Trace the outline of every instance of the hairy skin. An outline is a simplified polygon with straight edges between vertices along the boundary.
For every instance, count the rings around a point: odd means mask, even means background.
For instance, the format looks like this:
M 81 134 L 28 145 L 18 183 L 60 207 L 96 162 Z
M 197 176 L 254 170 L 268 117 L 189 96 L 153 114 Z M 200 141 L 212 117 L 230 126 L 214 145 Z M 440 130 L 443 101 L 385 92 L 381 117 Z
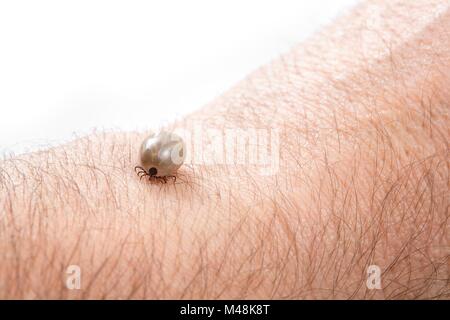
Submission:
M 138 180 L 132 168 L 138 164 L 137 153 L 145 133 L 112 133 L 96 134 L 53 149 L 13 158 L 0 163 L 0 298 L 283 298 L 448 299 L 450 295 L 449 173 L 450 83 L 450 5 L 445 1 L 371 1 L 362 4 L 321 32 L 270 64 L 261 68 L 205 108 L 173 125 L 190 133 L 196 124 L 223 132 L 228 128 L 251 128 L 276 129 L 279 133 L 279 170 L 274 175 L 261 175 L 259 169 L 252 166 L 228 164 L 192 164 L 182 167 L 176 184 L 153 184 Z M 68 265 L 80 265 L 82 273 L 81 290 L 68 290 L 66 285 Z M 366 285 L 367 267 L 378 265 L 382 272 L 380 290 L 369 290 Z M 205 145 L 216 143 L 213 136 L 206 133 L 200 137 Z

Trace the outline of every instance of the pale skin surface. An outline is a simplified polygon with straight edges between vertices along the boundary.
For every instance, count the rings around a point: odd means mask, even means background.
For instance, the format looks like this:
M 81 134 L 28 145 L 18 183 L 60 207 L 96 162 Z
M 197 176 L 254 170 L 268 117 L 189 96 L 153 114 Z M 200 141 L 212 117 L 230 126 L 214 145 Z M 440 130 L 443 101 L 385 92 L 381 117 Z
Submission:
M 138 163 L 138 148 L 146 134 L 122 133 L 93 135 L 50 150 L 16 157 L 0 163 L 0 298 L 327 298 L 446 299 L 450 298 L 449 267 L 450 242 L 449 215 L 450 6 L 447 1 L 373 1 L 362 5 L 290 52 L 252 74 L 205 108 L 173 126 L 189 131 L 192 123 L 198 121 L 206 128 L 279 129 L 279 170 L 273 175 L 265 176 L 251 166 L 194 164 L 182 167 L 176 184 L 150 184 L 137 178 L 133 170 Z M 82 273 L 81 290 L 68 290 L 65 285 L 68 265 L 80 265 Z M 367 290 L 367 267 L 377 264 L 382 270 L 381 290 Z M 204 134 L 204 143 L 213 142 Z

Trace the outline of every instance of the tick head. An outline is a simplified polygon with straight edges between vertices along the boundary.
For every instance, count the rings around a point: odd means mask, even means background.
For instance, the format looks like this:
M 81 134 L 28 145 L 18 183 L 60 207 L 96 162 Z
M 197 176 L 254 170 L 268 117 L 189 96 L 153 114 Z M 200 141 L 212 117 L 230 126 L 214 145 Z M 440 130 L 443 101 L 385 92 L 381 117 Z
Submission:
M 149 170 L 149 175 L 152 176 L 156 176 L 157 172 L 158 172 L 156 168 L 155 167 L 151 167 Z

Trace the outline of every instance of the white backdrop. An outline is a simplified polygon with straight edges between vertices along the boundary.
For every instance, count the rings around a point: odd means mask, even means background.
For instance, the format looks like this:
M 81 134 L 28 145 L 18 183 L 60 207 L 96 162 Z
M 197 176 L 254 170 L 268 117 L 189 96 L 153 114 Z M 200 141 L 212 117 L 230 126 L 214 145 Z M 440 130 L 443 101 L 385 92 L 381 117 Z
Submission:
M 105 129 L 143 130 L 199 108 L 226 90 L 254 69 L 276 57 L 354 4 L 358 0 L 270 1 L 247 0 L 231 1 L 113 1 L 109 0 L 45 1 L 0 0 L 0 153 L 6 156 L 52 145 L 72 138 L 74 132 L 79 135 L 89 132 L 94 128 Z

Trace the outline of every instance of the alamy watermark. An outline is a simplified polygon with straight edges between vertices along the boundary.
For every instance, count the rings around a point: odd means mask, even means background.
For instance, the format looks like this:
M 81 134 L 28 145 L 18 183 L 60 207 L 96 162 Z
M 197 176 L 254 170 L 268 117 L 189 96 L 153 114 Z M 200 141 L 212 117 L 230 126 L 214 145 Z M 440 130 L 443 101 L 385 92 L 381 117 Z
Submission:
M 184 139 L 187 151 L 185 163 L 197 165 L 233 165 L 240 166 L 255 167 L 260 175 L 273 175 L 278 172 L 280 163 L 280 138 L 279 129 L 275 128 L 230 127 L 222 129 L 204 126 L 201 121 L 195 121 L 186 129 L 178 129 L 173 131 Z
M 379 266 L 375 265 L 369 265 L 367 269 L 367 276 L 366 285 L 369 290 L 380 289 L 381 289 L 381 269 Z
M 67 277 L 66 278 L 66 287 L 70 290 L 77 290 L 81 289 L 81 270 L 80 266 L 76 265 L 70 265 L 66 270 Z

